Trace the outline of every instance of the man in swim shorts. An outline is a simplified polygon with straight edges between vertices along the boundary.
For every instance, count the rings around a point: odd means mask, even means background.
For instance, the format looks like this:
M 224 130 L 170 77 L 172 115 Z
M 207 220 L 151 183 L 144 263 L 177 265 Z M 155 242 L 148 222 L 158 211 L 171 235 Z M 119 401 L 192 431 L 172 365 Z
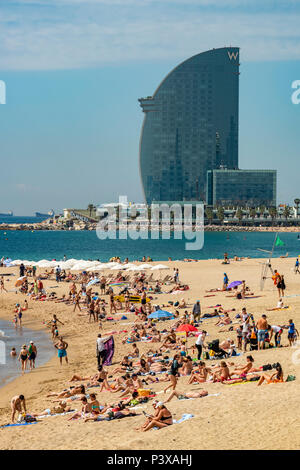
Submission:
M 266 315 L 262 315 L 262 316 L 257 322 L 256 327 L 258 331 L 257 332 L 258 350 L 263 349 L 264 347 L 265 342 L 266 332 L 268 328 L 267 317 Z
M 12 423 L 14 423 L 14 420 L 16 411 L 18 411 L 20 413 L 22 413 L 22 406 L 24 410 L 24 413 L 26 413 L 26 407 L 24 395 L 20 395 L 18 396 L 14 396 L 11 400 L 11 408 L 12 412 L 11 419 Z
M 68 343 L 67 343 L 64 341 L 62 335 L 59 340 L 59 342 L 54 345 L 57 350 L 58 348 L 58 357 L 60 360 L 60 365 L 62 365 L 62 358 L 65 357 L 66 364 L 67 362 L 68 364 L 68 359 L 66 350 L 68 347 Z

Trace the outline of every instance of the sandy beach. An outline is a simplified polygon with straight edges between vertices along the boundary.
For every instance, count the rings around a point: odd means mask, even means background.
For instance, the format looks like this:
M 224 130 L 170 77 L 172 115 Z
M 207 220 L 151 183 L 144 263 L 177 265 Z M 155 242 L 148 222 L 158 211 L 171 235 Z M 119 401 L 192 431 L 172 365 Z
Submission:
M 181 391 L 206 389 L 211 396 L 190 400 L 173 400 L 167 405 L 176 420 L 180 419 L 185 412 L 195 415 L 188 421 L 159 430 L 154 430 L 144 433 L 134 430 L 145 422 L 142 411 L 151 412 L 151 401 L 136 410 L 138 416 L 107 422 L 67 421 L 68 416 L 49 417 L 34 425 L 0 429 L 0 449 L 298 449 L 300 445 L 300 427 L 297 416 L 297 412 L 300 395 L 299 383 L 300 371 L 300 345 L 297 358 L 297 348 L 283 347 L 250 352 L 254 358 L 256 367 L 269 363 L 281 362 L 285 379 L 288 374 L 296 375 L 296 381 L 258 386 L 257 382 L 227 386 L 220 383 L 207 383 L 199 385 L 187 385 L 188 377 L 180 377 L 176 390 Z M 271 325 L 287 324 L 290 317 L 295 321 L 296 328 L 300 329 L 300 276 L 294 274 L 295 258 L 272 259 L 272 266 L 285 276 L 286 292 L 284 303 L 290 308 L 267 312 L 267 308 L 277 307 L 278 293 L 271 279 L 266 280 L 264 290 L 260 292 L 261 264 L 265 259 L 245 259 L 241 261 L 232 261 L 224 267 L 219 259 L 194 262 L 162 262 L 171 268 L 164 273 L 172 274 L 174 266 L 179 269 L 180 282 L 189 285 L 190 289 L 178 295 L 154 294 L 153 304 L 165 305 L 166 310 L 174 312 L 174 307 L 167 306 L 169 300 L 175 301 L 184 298 L 190 312 L 195 301 L 200 298 L 202 313 L 213 311 L 209 307 L 220 304 L 226 309 L 236 309 L 231 318 L 244 307 L 257 319 L 265 312 Z M 10 422 L 10 400 L 14 395 L 24 394 L 29 412 L 38 413 L 51 406 L 52 400 L 45 396 L 50 392 L 63 390 L 69 386 L 68 382 L 74 373 L 88 375 L 96 372 L 97 364 L 95 352 L 98 324 L 89 323 L 88 319 L 73 312 L 73 306 L 60 303 L 33 301 L 29 300 L 29 309 L 23 313 L 23 326 L 50 332 L 45 325 L 55 312 L 64 325 L 58 329 L 69 345 L 68 351 L 69 365 L 60 366 L 54 347 L 53 357 L 49 362 L 7 384 L 0 389 L 0 426 Z M 216 292 L 205 298 L 208 289 L 222 287 L 224 271 L 228 274 L 230 281 L 246 279 L 246 283 L 255 294 L 252 298 L 239 300 L 229 296 L 228 292 Z M 0 293 L 0 315 L 2 319 L 12 320 L 15 303 L 23 304 L 26 297 L 19 292 Z M 236 343 L 236 331 L 219 333 L 219 327 L 215 326 L 216 319 L 204 320 L 201 327 L 206 329 L 209 335 L 207 340 L 232 338 Z M 122 344 L 123 334 L 115 334 L 115 353 L 110 371 L 132 349 L 130 344 Z M 129 320 L 105 322 L 101 333 L 125 329 L 136 319 L 135 315 L 125 313 Z M 46 291 L 54 291 L 59 295 L 68 293 L 69 284 L 62 282 L 57 288 L 56 280 L 43 281 Z M 13 291 L 19 268 L 0 268 L 0 274 L 13 272 L 17 275 L 4 283 L 7 289 Z M 116 395 L 109 392 L 103 392 L 96 395 L 101 404 L 116 399 Z M 157 393 L 157 399 L 164 399 L 162 391 L 166 383 L 157 383 L 150 387 Z M 246 353 L 229 361 L 246 364 Z M 141 354 L 150 347 L 147 343 L 139 342 L 138 346 Z M 285 329 L 282 338 L 282 346 L 288 346 L 287 333 Z M 170 326 L 173 321 L 159 322 L 159 329 Z M 195 344 L 195 337 L 189 337 L 188 346 Z M 80 409 L 81 403 L 75 400 L 73 408 Z M 167 292 L 171 286 L 162 286 Z

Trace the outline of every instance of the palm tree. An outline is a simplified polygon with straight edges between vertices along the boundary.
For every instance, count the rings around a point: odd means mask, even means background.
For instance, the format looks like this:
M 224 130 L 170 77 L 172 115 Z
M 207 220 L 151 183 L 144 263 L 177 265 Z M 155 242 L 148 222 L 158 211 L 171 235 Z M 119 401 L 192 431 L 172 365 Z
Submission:
M 286 220 L 290 217 L 290 208 L 289 206 L 285 206 L 284 209 L 283 214 Z
M 298 210 L 300 203 L 300 199 L 296 198 L 295 200 L 294 198 L 294 201 L 296 209 L 296 218 L 298 218 Z
M 243 218 L 243 212 L 241 208 L 239 206 L 238 209 L 236 211 L 235 215 L 239 222 L 239 224 L 240 224 Z
M 208 219 L 210 224 L 212 224 L 213 218 L 214 217 L 213 210 L 210 208 L 206 208 L 205 210 L 207 219 Z
M 274 219 L 275 219 L 277 215 L 277 211 L 276 207 L 270 207 L 268 211 L 271 217 L 272 221 L 272 226 L 274 223 Z
M 254 219 L 256 216 L 256 209 L 254 208 L 250 208 L 249 215 L 252 219 L 253 225 L 254 223 Z
M 221 206 L 220 205 L 217 209 L 217 218 L 220 220 L 221 224 L 223 223 L 224 219 L 224 208 Z

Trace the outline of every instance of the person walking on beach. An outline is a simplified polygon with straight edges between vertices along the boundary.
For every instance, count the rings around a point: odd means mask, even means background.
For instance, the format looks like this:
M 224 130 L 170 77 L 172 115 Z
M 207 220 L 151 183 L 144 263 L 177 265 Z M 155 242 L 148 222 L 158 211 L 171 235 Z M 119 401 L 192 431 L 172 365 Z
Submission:
M 8 292 L 6 288 L 5 287 L 4 282 L 4 278 L 5 277 L 1 276 L 0 281 L 0 293 L 3 291 Z
M 299 273 L 300 275 L 299 266 L 299 258 L 297 257 L 295 264 L 295 274 Z
M 15 416 L 16 412 L 22 413 L 22 407 L 24 411 L 25 414 L 26 412 L 26 406 L 25 399 L 24 395 L 17 395 L 19 396 L 14 396 L 11 400 L 11 411 L 12 409 L 11 422 L 14 423 L 15 421 Z
M 31 370 L 35 368 L 35 360 L 37 356 L 37 349 L 33 341 L 30 341 L 30 344 L 28 350 L 28 358 L 30 367 L 30 371 Z
M 109 295 L 110 297 L 110 314 L 112 314 L 114 309 L 114 312 L 117 313 L 116 306 L 114 300 L 114 294 L 112 290 Z
M 194 320 L 197 321 L 198 318 L 200 321 L 201 314 L 201 309 L 200 302 L 201 301 L 197 300 L 193 307 L 193 311 L 192 312 Z
M 18 361 L 21 362 L 21 366 L 22 374 L 24 374 L 26 370 L 27 363 L 28 357 L 28 353 L 27 346 L 24 344 L 21 349 L 19 354 Z
M 266 332 L 268 328 L 267 316 L 266 315 L 262 315 L 262 317 L 258 320 L 256 324 L 257 332 L 258 350 L 263 349 L 264 349 L 265 343 Z
M 104 362 L 106 358 L 107 352 L 105 347 L 105 343 L 110 339 L 113 337 L 111 336 L 102 338 L 102 336 L 99 332 L 96 344 L 96 354 L 97 358 L 98 368 L 101 366 L 102 367 Z
M 75 312 L 77 306 L 80 312 L 81 310 L 80 303 L 81 297 L 80 292 L 76 294 L 75 299 L 75 303 L 74 307 L 73 312 Z
M 58 357 L 60 360 L 60 365 L 62 365 L 62 358 L 65 357 L 65 360 L 68 365 L 68 360 L 67 353 L 66 351 L 68 347 L 68 343 L 67 343 L 64 341 L 62 336 L 60 336 L 59 340 L 60 341 L 53 346 L 58 350 Z
M 227 290 L 228 285 L 229 281 L 229 279 L 226 273 L 224 273 L 223 284 L 223 290 Z

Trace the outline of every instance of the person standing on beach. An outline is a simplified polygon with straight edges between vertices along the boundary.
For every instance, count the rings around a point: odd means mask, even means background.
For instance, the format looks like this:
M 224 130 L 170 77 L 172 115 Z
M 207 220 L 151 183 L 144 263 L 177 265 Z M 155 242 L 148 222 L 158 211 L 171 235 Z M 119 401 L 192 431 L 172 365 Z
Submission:
M 81 297 L 80 292 L 76 294 L 75 299 L 75 303 L 74 307 L 73 312 L 75 312 L 77 306 L 80 312 L 81 311 L 80 302 Z
M 20 277 L 23 277 L 25 273 L 25 267 L 23 263 L 22 262 L 19 268 Z
M 114 309 L 114 312 L 117 313 L 116 306 L 114 300 L 114 294 L 112 290 L 109 295 L 110 299 L 110 314 L 112 314 Z
M 33 341 L 30 341 L 30 344 L 28 350 L 28 358 L 30 366 L 30 370 L 34 369 L 35 367 L 35 360 L 37 356 L 37 349 Z
M 196 340 L 195 345 L 198 351 L 198 353 L 197 357 L 198 361 L 201 360 L 201 356 L 203 347 L 206 348 L 204 342 L 207 332 L 204 330 L 199 334 Z
M 295 264 L 295 269 L 294 267 L 295 274 L 299 273 L 300 275 L 299 266 L 299 258 L 297 257 Z
M 5 277 L 1 276 L 0 281 L 0 293 L 3 291 L 8 292 L 6 288 L 5 287 L 4 282 L 4 278 Z
M 194 320 L 197 321 L 198 318 L 200 321 L 201 314 L 201 309 L 200 302 L 201 301 L 197 300 L 193 307 L 193 311 L 192 312 Z
M 11 400 L 11 411 L 12 409 L 11 422 L 14 423 L 15 421 L 15 414 L 18 410 L 19 413 L 22 413 L 22 406 L 25 414 L 26 412 L 26 406 L 25 399 L 24 395 L 20 395 L 18 396 L 14 396 Z
M 68 360 L 67 353 L 66 351 L 68 347 L 68 343 L 67 343 L 64 341 L 62 335 L 59 339 L 59 342 L 54 345 L 54 346 L 58 351 L 58 357 L 60 360 L 60 365 L 62 365 L 62 358 L 65 357 L 65 360 L 68 365 Z
M 229 283 L 229 279 L 226 273 L 224 273 L 223 284 L 223 289 L 224 291 L 227 290 L 228 284 Z
M 262 317 L 258 320 L 256 324 L 257 332 L 258 350 L 263 349 L 264 349 L 265 343 L 266 332 L 268 328 L 267 316 L 266 315 L 262 315 Z

